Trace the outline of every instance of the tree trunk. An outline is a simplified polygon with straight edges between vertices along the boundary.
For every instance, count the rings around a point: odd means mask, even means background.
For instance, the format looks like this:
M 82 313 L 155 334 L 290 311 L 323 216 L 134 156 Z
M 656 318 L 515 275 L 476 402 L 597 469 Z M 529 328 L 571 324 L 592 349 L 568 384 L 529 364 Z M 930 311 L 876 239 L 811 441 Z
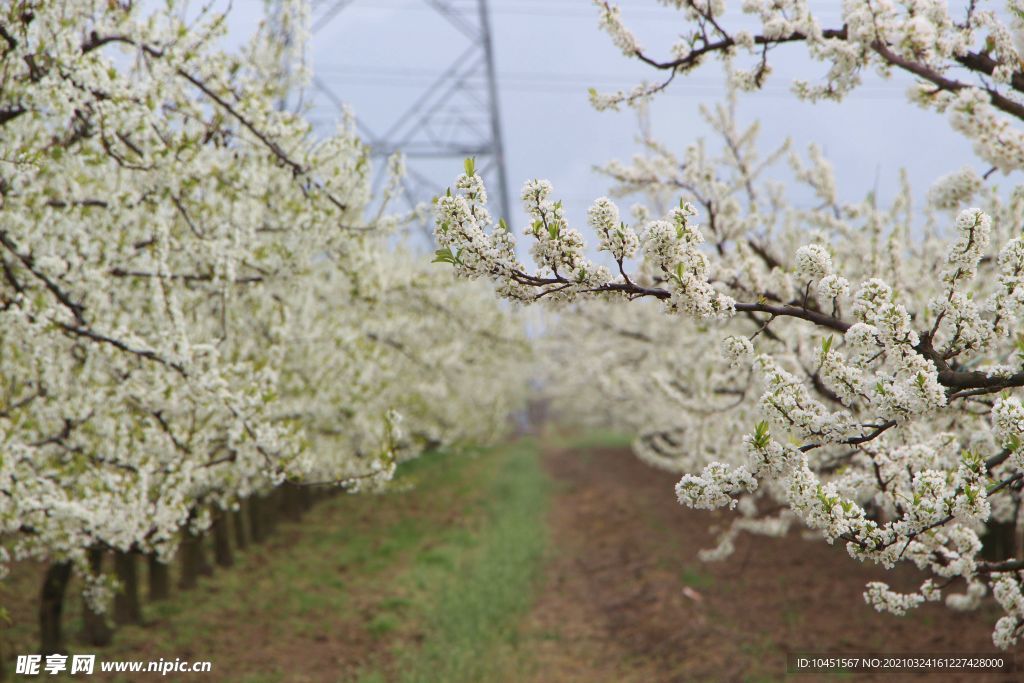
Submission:
M 262 517 L 262 500 L 259 496 L 253 495 L 247 501 L 247 510 L 250 524 L 251 536 L 251 541 L 256 544 L 262 543 L 266 537 L 266 532 Z
M 283 508 L 286 518 L 291 521 L 300 521 L 305 510 L 304 501 L 305 496 L 301 486 L 291 483 L 285 483 L 282 487 Z
M 114 563 L 116 576 L 121 586 L 114 598 L 114 614 L 115 622 L 120 625 L 133 624 L 140 624 L 142 620 L 141 602 L 139 596 L 139 589 L 137 555 L 133 551 L 123 552 L 117 551 L 114 555 Z
M 280 517 L 280 489 L 276 488 L 269 492 L 266 496 L 261 499 L 262 517 L 265 530 L 265 535 L 269 536 L 274 534 Z
M 206 576 L 213 573 L 206 560 L 202 543 L 203 538 L 186 530 L 180 546 L 181 562 L 181 574 L 179 586 L 182 590 L 188 590 L 196 587 L 199 576 Z
M 72 569 L 70 562 L 52 562 L 45 573 L 39 604 L 40 650 L 41 655 L 60 654 L 66 654 L 66 649 L 62 626 L 62 614 L 66 589 L 71 577 Z
M 230 540 L 230 530 L 227 510 L 214 510 L 215 515 L 213 523 L 214 557 L 217 566 L 224 567 L 231 567 L 234 563 L 232 550 Z
M 199 565 L 199 570 L 200 576 L 209 577 L 214 575 L 214 566 L 210 560 L 206 547 L 207 543 L 208 534 L 204 533 L 198 537 L 197 550 L 197 557 Z
M 998 562 L 1003 560 L 1015 558 L 1017 553 L 1016 523 L 1012 522 L 998 522 L 990 521 L 981 537 L 982 545 L 981 555 L 985 560 Z
M 244 513 L 246 512 L 248 501 L 243 500 L 239 504 L 239 509 L 230 512 L 229 515 L 232 521 L 236 547 L 240 551 L 246 549 L 248 545 L 248 540 L 245 527 Z
M 186 531 L 185 535 L 181 542 L 179 549 L 180 561 L 181 569 L 178 586 L 182 590 L 189 590 L 194 589 L 197 585 L 199 573 L 194 551 L 192 546 L 198 541 Z
M 97 612 L 90 606 L 87 600 L 83 596 L 82 601 L 82 630 L 81 637 L 86 644 L 93 646 L 101 647 L 109 645 L 113 639 L 113 630 L 105 614 Z M 89 548 L 88 553 L 88 559 L 90 571 L 93 576 L 102 575 L 104 554 L 102 548 Z
M 155 553 L 148 556 L 148 577 L 149 585 L 148 596 L 151 601 L 159 601 L 168 599 L 170 596 L 170 570 L 169 565 L 159 560 Z
M 293 500 L 292 484 L 285 482 L 278 488 L 279 516 L 286 521 L 293 521 L 295 518 L 295 510 Z

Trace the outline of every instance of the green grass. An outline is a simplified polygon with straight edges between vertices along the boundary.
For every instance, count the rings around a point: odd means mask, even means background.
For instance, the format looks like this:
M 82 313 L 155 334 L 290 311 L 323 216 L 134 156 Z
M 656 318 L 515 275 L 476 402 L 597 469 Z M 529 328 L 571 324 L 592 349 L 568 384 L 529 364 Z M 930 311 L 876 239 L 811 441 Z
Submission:
M 549 486 L 539 466 L 535 446 L 522 442 L 505 449 L 498 470 L 484 492 L 486 518 L 474 534 L 452 534 L 446 542 L 431 549 L 399 581 L 411 588 L 409 604 L 403 605 L 423 627 L 426 637 L 418 647 L 400 645 L 393 654 L 398 674 L 394 679 L 405 683 L 462 682 L 516 679 L 515 672 L 527 664 L 517 649 L 517 624 L 530 605 L 546 545 L 545 513 Z M 360 683 L 389 680 L 382 670 L 370 670 L 361 675 Z
M 146 626 L 118 628 L 113 646 L 99 649 L 77 642 L 80 612 L 74 585 L 68 592 L 66 625 L 71 653 L 96 653 L 101 660 L 174 658 L 211 660 L 219 680 L 255 683 L 288 680 L 288 671 L 278 666 L 260 667 L 252 663 L 247 638 L 264 627 L 283 648 L 342 638 L 343 627 L 361 629 L 374 648 L 370 654 L 358 649 L 346 655 L 337 680 L 384 681 L 466 681 L 507 679 L 502 672 L 520 661 L 514 649 L 518 620 L 532 602 L 534 583 L 546 545 L 545 512 L 549 486 L 539 466 L 537 445 L 526 441 L 495 448 L 454 454 L 429 454 L 399 467 L 394 491 L 380 495 L 338 496 L 322 501 L 298 523 L 282 523 L 268 541 L 236 556 L 236 567 L 218 571 L 191 592 L 174 592 L 170 601 L 144 604 Z M 11 613 L 16 618 L 6 639 L 13 652 L 29 652 L 34 639 L 34 610 L 38 569 L 26 577 L 13 577 L 25 585 L 24 598 Z
M 572 431 L 565 433 L 549 435 L 545 440 L 555 448 L 570 450 L 579 450 L 585 453 L 586 450 L 596 448 L 629 448 L 634 440 L 632 435 L 608 429 L 591 429 L 583 431 Z
M 693 566 L 686 566 L 682 571 L 680 577 L 683 584 L 695 589 L 707 589 L 713 586 L 715 581 L 713 576 Z
M 384 613 L 376 615 L 369 624 L 368 629 L 374 637 L 379 638 L 395 630 L 399 626 L 399 622 L 396 616 L 389 614 Z

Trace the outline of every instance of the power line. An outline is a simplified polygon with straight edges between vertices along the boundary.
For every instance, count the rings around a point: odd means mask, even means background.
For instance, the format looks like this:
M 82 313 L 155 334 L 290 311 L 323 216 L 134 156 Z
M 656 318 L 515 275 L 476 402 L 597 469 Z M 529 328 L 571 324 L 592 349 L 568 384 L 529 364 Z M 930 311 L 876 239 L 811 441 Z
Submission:
M 442 18 L 464 38 L 464 49 L 443 71 L 420 69 L 409 64 L 403 68 L 416 70 L 417 81 L 398 83 L 420 87 L 421 93 L 384 132 L 373 130 L 360 121 L 360 131 L 368 139 L 375 157 L 400 152 L 411 158 L 404 183 L 405 197 L 411 208 L 435 195 L 443 184 L 416 167 L 415 162 L 429 159 L 458 160 L 471 156 L 477 159 L 477 171 L 487 179 L 503 216 L 510 216 L 510 209 L 490 18 L 490 0 L 424 0 L 414 5 L 406 0 L 402 4 L 374 1 L 372 8 L 390 7 L 432 12 Z M 343 11 L 367 6 L 350 0 L 332 0 L 317 3 L 314 7 L 312 26 L 314 47 L 319 33 L 337 19 Z M 337 95 L 338 84 L 345 78 L 314 65 L 313 87 L 331 108 L 338 108 L 343 99 Z M 323 106 L 323 102 L 314 102 L 314 106 Z
M 503 90 L 561 94 L 585 96 L 587 88 L 594 87 L 601 91 L 632 88 L 641 82 L 642 78 L 624 74 L 536 72 L 522 71 L 501 71 L 496 74 L 496 79 Z M 432 69 L 413 67 L 393 67 L 365 64 L 327 65 L 317 66 L 318 75 L 352 87 L 393 88 L 426 85 L 436 72 Z M 664 96 L 698 96 L 710 93 L 722 93 L 726 87 L 722 78 L 689 75 L 685 81 L 663 92 Z M 865 84 L 851 94 L 850 99 L 905 99 L 905 85 L 893 82 Z M 790 86 L 781 75 L 776 75 L 772 82 L 767 83 L 758 92 L 764 95 L 791 96 Z M 481 87 L 483 82 L 473 82 L 479 76 L 468 76 L 466 82 Z
M 596 20 L 599 11 L 587 0 L 570 0 L 563 2 L 556 0 L 510 0 L 498 2 L 492 0 L 489 11 L 490 15 L 513 15 L 568 19 L 581 19 Z M 354 11 L 365 12 L 396 11 L 422 13 L 433 13 L 436 9 L 415 0 L 375 0 L 371 3 L 352 0 L 324 0 L 320 2 L 313 2 L 313 26 L 321 28 L 327 25 L 341 10 L 350 5 Z M 653 21 L 664 22 L 681 16 L 677 9 L 658 5 L 652 2 L 634 3 L 619 2 L 625 21 Z M 815 16 L 821 18 L 840 19 L 842 11 L 835 3 L 824 1 L 819 3 L 809 2 Z M 472 12 L 477 7 L 477 0 L 448 0 L 442 4 L 460 12 Z M 746 19 L 757 22 L 757 18 L 739 11 L 733 11 L 726 14 L 731 20 Z M 266 0 L 244 0 L 251 3 L 265 4 Z

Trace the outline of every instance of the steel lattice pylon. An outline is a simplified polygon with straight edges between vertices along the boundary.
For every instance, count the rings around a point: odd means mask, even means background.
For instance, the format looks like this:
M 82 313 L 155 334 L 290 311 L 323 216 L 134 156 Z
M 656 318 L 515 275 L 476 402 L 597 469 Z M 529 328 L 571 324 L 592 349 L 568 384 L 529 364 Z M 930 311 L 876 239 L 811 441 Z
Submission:
M 466 48 L 402 113 L 386 131 L 376 131 L 364 121 L 358 119 L 359 131 L 371 146 L 374 157 L 386 157 L 397 151 L 405 154 L 407 173 L 404 183 L 404 196 L 411 208 L 437 194 L 451 179 L 432 178 L 422 169 L 417 169 L 417 161 L 452 159 L 452 168 L 461 168 L 461 160 L 475 156 L 477 172 L 483 176 L 495 204 L 506 218 L 510 217 L 508 187 L 498 101 L 498 93 L 488 0 L 477 0 L 475 4 L 466 0 L 421 0 L 446 20 L 467 40 Z M 314 0 L 311 30 L 315 46 L 317 33 L 337 19 L 343 10 L 358 0 Z M 326 77 L 317 75 L 314 63 L 312 85 L 318 94 L 340 109 L 344 101 Z

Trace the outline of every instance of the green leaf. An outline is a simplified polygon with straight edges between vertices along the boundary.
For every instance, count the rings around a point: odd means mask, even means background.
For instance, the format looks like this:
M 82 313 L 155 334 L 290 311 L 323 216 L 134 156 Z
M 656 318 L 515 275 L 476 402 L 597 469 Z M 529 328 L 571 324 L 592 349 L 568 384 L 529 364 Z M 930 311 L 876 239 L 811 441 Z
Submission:
M 464 161 L 464 167 L 466 175 L 472 177 L 475 173 L 475 157 L 467 157 Z
M 450 247 L 445 247 L 435 251 L 435 257 L 431 263 L 448 263 L 454 265 L 458 263 L 456 256 L 451 251 Z
M 769 423 L 763 420 L 758 422 L 755 427 L 754 442 L 755 447 L 763 449 L 768 446 L 770 439 Z

